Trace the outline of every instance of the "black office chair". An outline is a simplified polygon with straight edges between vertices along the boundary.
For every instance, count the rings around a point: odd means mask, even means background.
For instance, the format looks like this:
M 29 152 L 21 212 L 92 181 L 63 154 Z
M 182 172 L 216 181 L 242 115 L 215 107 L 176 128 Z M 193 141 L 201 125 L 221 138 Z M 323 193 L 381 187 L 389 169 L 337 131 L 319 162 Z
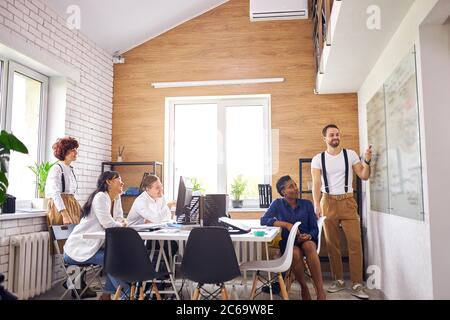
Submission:
M 233 279 L 241 275 L 238 262 L 230 236 L 227 230 L 221 227 L 205 227 L 201 228 L 195 228 L 191 231 L 187 241 L 185 250 L 181 266 L 181 275 L 185 278 L 198 283 L 198 284 L 191 299 L 198 300 L 201 296 L 204 298 L 216 298 L 220 294 L 223 299 L 228 299 L 228 295 L 224 283 Z M 213 292 L 209 292 L 203 288 L 204 284 L 215 284 L 220 287 Z M 205 296 L 204 292 L 208 293 Z
M 105 272 L 116 279 L 124 282 L 131 283 L 131 287 L 129 295 L 129 299 L 134 299 L 136 291 L 136 283 L 141 282 L 152 281 L 152 285 L 150 291 L 150 296 L 153 291 L 159 301 L 161 296 L 155 282 L 156 279 L 163 279 L 169 273 L 156 272 L 151 262 L 146 248 L 142 240 L 137 231 L 131 228 L 126 228 L 119 227 L 115 228 L 106 228 L 104 266 Z M 145 296 L 144 289 L 146 285 L 140 285 L 139 300 L 143 300 Z M 114 300 L 117 300 L 120 296 L 123 288 L 119 285 L 114 296 Z

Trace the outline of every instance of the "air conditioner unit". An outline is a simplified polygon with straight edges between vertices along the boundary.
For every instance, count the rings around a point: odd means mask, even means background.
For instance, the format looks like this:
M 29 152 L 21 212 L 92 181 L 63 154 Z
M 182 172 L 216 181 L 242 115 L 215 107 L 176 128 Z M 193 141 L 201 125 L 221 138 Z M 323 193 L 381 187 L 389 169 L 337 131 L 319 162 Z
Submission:
M 275 20 L 307 19 L 308 19 L 308 0 L 250 0 L 250 21 Z

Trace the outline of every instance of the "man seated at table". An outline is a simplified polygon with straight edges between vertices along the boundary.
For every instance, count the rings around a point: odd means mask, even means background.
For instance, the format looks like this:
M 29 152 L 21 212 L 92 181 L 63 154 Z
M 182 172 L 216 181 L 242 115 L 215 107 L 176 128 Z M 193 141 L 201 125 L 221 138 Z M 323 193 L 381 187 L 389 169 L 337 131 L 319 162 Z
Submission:
M 317 299 L 326 299 L 325 291 L 323 289 L 323 285 L 320 261 L 317 253 L 318 231 L 317 220 L 312 203 L 309 200 L 299 199 L 299 190 L 295 182 L 289 175 L 280 178 L 277 182 L 276 186 L 278 193 L 283 197 L 273 201 L 269 208 L 261 219 L 261 225 L 277 226 L 282 228 L 282 239 L 279 243 L 281 254 L 283 254 L 286 248 L 286 243 L 291 229 L 294 224 L 299 221 L 301 222 L 293 253 L 293 259 L 291 269 L 294 273 L 296 279 L 299 283 L 301 287 L 301 295 L 303 300 L 310 300 L 311 298 L 305 279 L 304 272 L 304 265 L 303 260 L 305 256 L 307 264 L 311 272 L 316 291 Z

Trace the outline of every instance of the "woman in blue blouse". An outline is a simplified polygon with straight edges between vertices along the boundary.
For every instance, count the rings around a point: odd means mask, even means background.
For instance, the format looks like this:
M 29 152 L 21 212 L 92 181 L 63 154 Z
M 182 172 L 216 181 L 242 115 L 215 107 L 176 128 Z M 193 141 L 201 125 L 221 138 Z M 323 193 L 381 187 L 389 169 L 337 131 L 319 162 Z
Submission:
M 295 275 L 296 280 L 300 283 L 301 289 L 301 295 L 303 300 L 310 300 L 311 298 L 304 276 L 304 265 L 303 260 L 306 256 L 306 261 L 311 273 L 312 278 L 316 289 L 317 299 L 322 300 L 327 298 L 323 289 L 323 285 L 320 261 L 317 253 L 318 231 L 317 220 L 312 203 L 308 200 L 299 199 L 299 190 L 294 180 L 289 176 L 283 176 L 278 181 L 276 185 L 278 193 L 283 197 L 274 201 L 261 219 L 261 225 L 277 226 L 282 228 L 282 239 L 279 244 L 281 253 L 284 253 L 289 233 L 292 227 L 297 221 L 301 221 L 297 238 L 293 254 L 293 260 L 291 268 Z

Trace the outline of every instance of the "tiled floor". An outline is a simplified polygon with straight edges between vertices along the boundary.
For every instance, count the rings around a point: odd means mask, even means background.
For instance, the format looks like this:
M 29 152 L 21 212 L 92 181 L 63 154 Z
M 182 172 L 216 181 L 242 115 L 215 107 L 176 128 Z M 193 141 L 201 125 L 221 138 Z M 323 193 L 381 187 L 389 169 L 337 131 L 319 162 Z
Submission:
M 249 279 L 246 285 L 241 285 L 241 281 L 237 280 L 235 281 L 236 285 L 227 284 L 227 290 L 230 296 L 230 299 L 237 299 L 244 300 L 249 298 L 251 287 L 251 279 Z M 54 288 L 44 294 L 34 298 L 34 300 L 58 300 L 61 295 L 63 294 L 64 290 L 62 285 L 56 285 Z M 327 299 L 332 300 L 359 300 L 359 299 L 351 295 L 349 290 L 344 290 L 333 294 L 327 293 Z M 300 292 L 298 283 L 295 282 L 292 286 L 289 296 L 291 300 L 301 300 Z M 382 292 L 378 290 L 370 290 L 366 289 L 366 291 L 370 297 L 371 300 L 382 300 L 383 296 Z M 269 294 L 262 293 L 255 298 L 258 300 L 269 300 L 270 298 Z M 185 284 L 183 288 L 183 299 L 189 299 L 188 286 Z M 312 282 L 308 281 L 310 292 L 313 299 L 316 297 L 314 288 Z M 324 273 L 324 283 L 326 288 L 331 284 L 331 280 L 327 279 L 327 275 Z M 279 300 L 282 298 L 278 295 L 274 295 L 274 300 Z M 181 280 L 177 280 L 176 284 L 178 288 L 181 284 Z M 72 299 L 70 293 L 68 293 L 65 299 Z M 349 281 L 346 286 L 350 286 Z M 95 298 L 91 298 L 90 300 L 95 300 Z M 99 291 L 98 295 L 100 295 Z

